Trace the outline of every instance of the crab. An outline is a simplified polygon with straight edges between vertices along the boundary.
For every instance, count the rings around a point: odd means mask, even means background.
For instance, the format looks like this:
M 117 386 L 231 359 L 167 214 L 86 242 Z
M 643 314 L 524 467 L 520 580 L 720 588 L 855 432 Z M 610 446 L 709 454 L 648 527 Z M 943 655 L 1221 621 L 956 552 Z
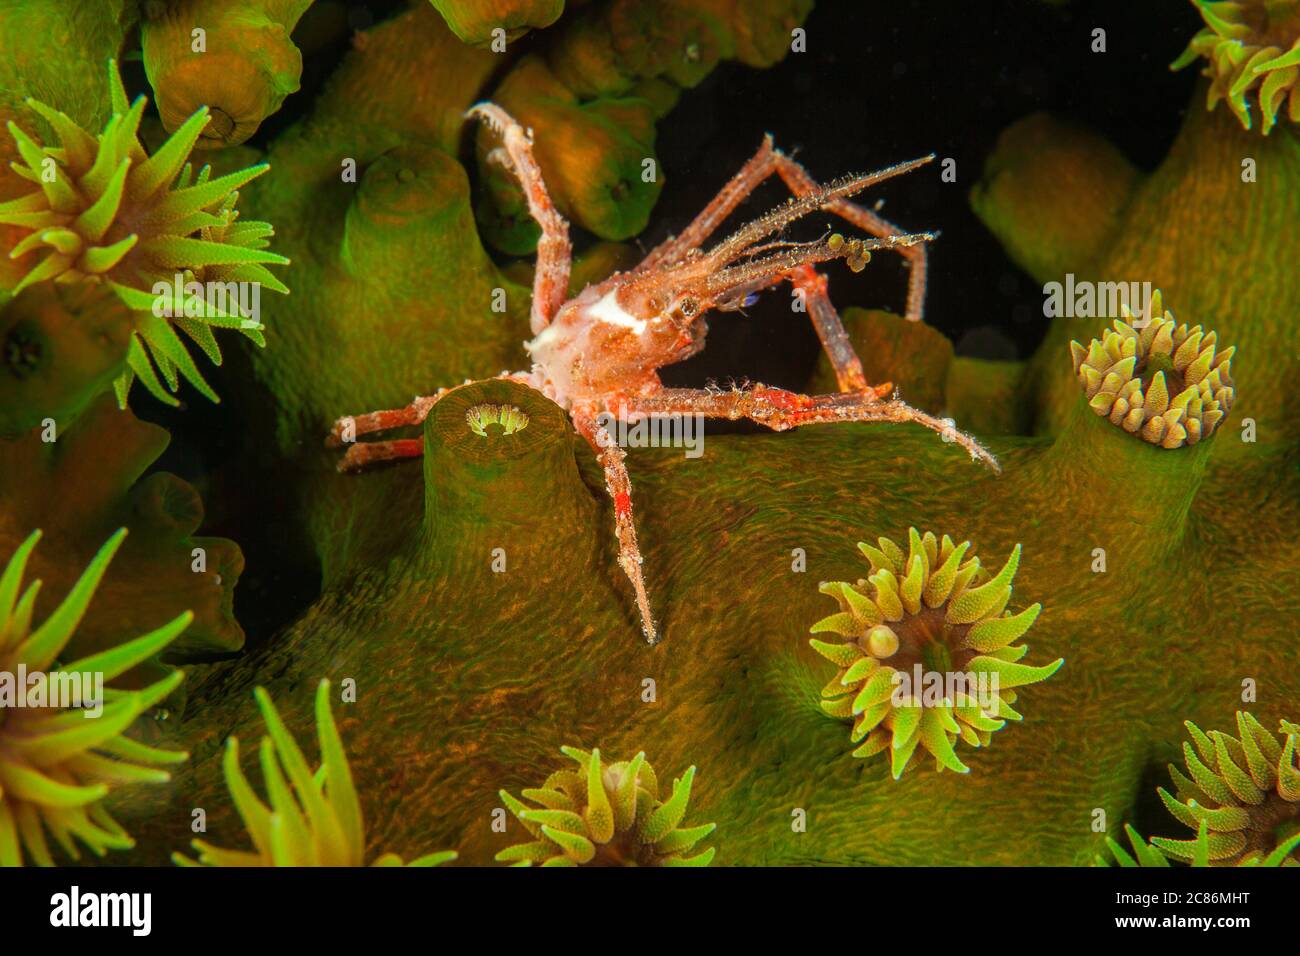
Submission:
M 644 580 L 625 455 L 604 425 L 614 413 L 632 421 L 652 416 L 699 415 L 707 418 L 748 419 L 778 432 L 806 424 L 849 422 L 915 422 L 938 433 L 996 471 L 998 462 L 976 440 L 956 430 L 953 421 L 938 419 L 901 401 L 890 384 L 870 385 L 816 265 L 841 259 L 858 272 L 878 249 L 899 252 L 910 264 L 907 318 L 920 321 L 925 287 L 925 245 L 933 233 L 905 233 L 848 198 L 875 184 L 910 171 L 934 159 L 930 156 L 821 185 L 800 165 L 774 147 L 771 135 L 684 231 L 660 243 L 632 270 L 616 273 L 568 298 L 572 250 L 567 224 L 550 199 L 532 150 L 532 134 L 492 102 L 473 105 L 465 117 L 482 121 L 502 140 L 488 158 L 505 166 L 520 182 L 531 215 L 540 227 L 530 313 L 532 339 L 523 345 L 532 360 L 532 370 L 496 376 L 532 387 L 565 410 L 601 465 L 613 507 L 620 566 L 632 585 L 645 639 L 654 645 L 659 638 Z M 762 291 L 789 281 L 805 307 L 833 367 L 839 392 L 811 396 L 755 383 L 729 389 L 664 387 L 656 370 L 702 351 L 710 311 L 738 311 Z M 422 423 L 447 387 L 400 408 L 342 417 L 335 422 L 326 444 L 348 448 L 337 467 L 351 473 L 377 462 L 422 456 L 422 438 L 357 442 L 360 435 Z M 774 173 L 794 195 L 784 203 L 706 250 L 705 243 L 743 200 Z M 801 217 L 825 209 L 872 236 L 849 239 L 836 232 L 807 243 L 772 238 Z

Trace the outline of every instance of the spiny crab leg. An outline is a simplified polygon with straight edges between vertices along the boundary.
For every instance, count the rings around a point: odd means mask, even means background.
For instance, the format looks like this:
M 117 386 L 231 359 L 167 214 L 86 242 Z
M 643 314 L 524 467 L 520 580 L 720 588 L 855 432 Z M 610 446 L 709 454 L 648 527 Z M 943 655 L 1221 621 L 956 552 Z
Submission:
M 430 396 L 416 396 L 410 404 L 400 409 L 382 410 L 354 416 L 345 416 L 336 420 L 325 442 L 327 448 L 349 447 L 337 467 L 340 472 L 355 472 L 374 462 L 398 458 L 417 457 L 422 453 L 422 439 L 401 440 L 367 443 L 357 443 L 358 436 L 391 429 L 422 424 L 433 407 L 450 389 L 442 388 Z M 522 372 L 502 372 L 496 379 L 512 381 L 533 387 L 530 374 Z
M 638 545 L 634 523 L 630 481 L 624 461 L 626 454 L 614 441 L 606 429 L 593 418 L 575 413 L 573 417 L 575 428 L 590 444 L 604 471 L 607 491 L 614 503 L 616 534 L 619 545 L 619 563 L 633 587 L 644 633 L 648 642 L 653 645 L 659 640 L 641 570 L 642 560 Z
M 754 155 L 680 235 L 670 238 L 657 246 L 633 272 L 642 273 L 671 265 L 699 249 L 744 199 L 775 171 L 796 197 L 806 199 L 824 190 L 799 163 L 774 148 L 772 137 L 768 135 Z M 829 197 L 823 207 L 859 228 L 879 238 L 902 235 L 904 231 L 865 208 L 843 197 Z M 916 322 L 922 318 L 926 280 L 927 254 L 924 244 L 909 244 L 895 247 L 911 264 L 906 318 Z M 862 177 L 854 177 L 855 192 L 918 167 L 934 159 L 932 155 L 917 160 L 901 163 Z
M 971 437 L 959 431 L 949 422 L 938 419 L 897 399 L 884 400 L 884 386 L 863 391 L 810 396 L 758 384 L 747 388 L 722 391 L 680 388 L 667 388 L 651 394 L 626 399 L 624 406 L 628 414 L 663 415 L 701 415 L 712 418 L 749 419 L 778 432 L 803 425 L 850 421 L 912 423 L 922 425 L 965 449 L 974 458 L 1000 473 L 1000 467 L 992 454 Z
M 326 446 L 335 448 L 347 445 L 347 451 L 336 467 L 341 472 L 353 472 L 375 462 L 400 458 L 417 457 L 422 454 L 422 438 L 375 442 L 358 443 L 355 438 L 364 434 L 422 423 L 434 405 L 447 390 L 443 388 L 433 396 L 418 396 L 408 405 L 400 409 L 382 410 L 354 416 L 345 416 L 337 419 L 326 440 Z
M 828 295 L 828 280 L 811 266 L 804 266 L 792 273 L 790 279 L 795 288 L 803 294 L 805 307 L 836 374 L 840 392 L 858 392 L 868 388 L 864 370 L 838 314 Z
M 421 457 L 423 453 L 423 437 L 351 444 L 337 466 L 338 471 L 347 473 L 360 471 L 368 466 L 386 461 Z
M 495 132 L 502 136 L 505 152 L 504 157 L 493 151 L 494 158 L 506 160 L 504 164 L 519 180 L 531 215 L 541 228 L 542 234 L 538 241 L 530 322 L 532 334 L 537 335 L 548 326 L 567 298 L 571 261 L 571 248 L 567 223 L 555 207 L 549 196 L 538 165 L 533 155 L 531 134 L 497 105 L 483 101 L 467 111 L 466 118 L 480 118 Z
M 910 269 L 906 317 L 913 322 L 922 319 L 927 276 L 927 250 L 924 244 L 902 246 L 898 250 L 909 263 Z M 880 238 L 900 234 L 904 231 L 862 206 L 845 199 L 833 199 L 827 209 L 860 229 Z M 774 151 L 777 172 L 795 196 L 811 195 L 821 188 L 801 165 L 778 151 Z M 933 153 L 923 161 L 928 162 L 934 159 Z

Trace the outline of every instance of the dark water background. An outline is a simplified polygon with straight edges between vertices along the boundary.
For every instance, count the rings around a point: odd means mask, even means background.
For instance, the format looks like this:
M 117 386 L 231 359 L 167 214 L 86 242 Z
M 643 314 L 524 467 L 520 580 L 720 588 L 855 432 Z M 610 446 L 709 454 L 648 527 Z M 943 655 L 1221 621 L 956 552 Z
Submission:
M 957 160 L 957 183 L 943 184 L 933 166 L 867 193 L 868 203 L 885 198 L 882 214 L 905 228 L 942 231 L 932 250 L 925 320 L 952 338 L 961 354 L 1013 359 L 1030 354 L 1045 333 L 1041 288 L 1011 262 L 969 209 L 968 197 L 1001 130 L 1030 113 L 1044 109 L 1093 128 L 1113 140 L 1141 169 L 1153 168 L 1164 155 L 1192 98 L 1196 69 L 1171 74 L 1167 68 L 1202 23 L 1187 0 L 1083 0 L 1063 6 L 1030 0 L 821 0 L 805 24 L 808 49 L 765 71 L 723 63 L 659 125 L 656 149 L 667 181 L 642 242 L 648 245 L 681 228 L 753 152 L 766 131 L 821 179 L 872 169 L 932 152 Z M 180 412 L 142 400 L 136 413 L 169 428 L 174 443 L 157 465 L 197 484 L 209 508 L 203 532 L 231 537 L 243 547 L 249 565 L 236 592 L 236 610 L 253 650 L 307 607 L 319 594 L 319 572 L 296 517 L 296 503 L 254 447 L 248 409 L 233 400 L 216 406 L 190 393 Z M 711 324 L 706 353 L 664 374 L 673 385 L 746 378 L 796 388 L 807 380 L 820 348 L 806 317 L 790 313 L 788 293 L 778 292 L 746 311 L 748 316 L 723 315 Z M 907 275 L 896 258 L 882 254 L 859 276 L 837 264 L 830 269 L 832 296 L 838 304 L 903 309 Z M 344 31 L 337 42 L 306 57 L 302 89 L 261 127 L 251 144 L 261 148 L 309 112 L 312 100 L 350 46 Z M 401 2 L 336 3 L 353 27 L 362 28 L 403 9 Z M 232 347 L 224 368 L 204 370 L 220 395 L 236 393 L 226 382 L 251 375 L 246 355 Z M 745 207 L 742 220 L 785 198 L 780 185 L 769 185 Z M 1092 53 L 1092 30 L 1105 28 L 1108 53 Z M 821 219 L 808 227 L 814 236 L 829 223 Z M 517 41 L 525 50 L 535 36 Z M 142 74 L 131 88 L 144 89 Z

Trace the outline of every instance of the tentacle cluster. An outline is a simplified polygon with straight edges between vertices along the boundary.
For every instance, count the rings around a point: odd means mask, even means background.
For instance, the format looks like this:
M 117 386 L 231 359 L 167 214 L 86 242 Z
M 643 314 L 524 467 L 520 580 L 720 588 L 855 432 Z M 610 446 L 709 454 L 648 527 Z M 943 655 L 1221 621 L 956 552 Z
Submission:
M 578 764 L 578 770 L 560 770 L 549 776 L 542 788 L 522 790 L 522 796 L 538 806 L 531 807 L 502 790 L 500 797 L 535 840 L 512 846 L 497 854 L 496 860 L 524 866 L 707 866 L 716 854 L 713 847 L 692 856 L 685 855 L 716 828 L 712 823 L 682 829 L 695 772 L 693 765 L 673 784 L 670 799 L 660 802 L 658 778 L 642 752 L 629 761 L 603 764 L 598 748 L 590 752 L 567 746 L 560 751 Z
M 1211 79 L 1207 107 L 1212 110 L 1220 100 L 1225 101 L 1247 131 L 1252 128 L 1251 98 L 1256 98 L 1261 118 L 1260 132 L 1269 135 L 1285 102 L 1288 120 L 1300 124 L 1300 0 L 1235 0 L 1221 3 L 1214 0 L 1192 0 L 1208 26 L 1197 34 L 1171 68 L 1179 71 L 1202 57 L 1207 63 L 1203 74 Z
M 521 431 L 526 428 L 530 420 L 528 415 L 516 406 L 508 404 L 499 405 L 486 403 L 473 406 L 466 413 L 466 423 L 473 433 L 482 437 L 488 437 L 487 427 L 491 425 L 500 425 L 503 430 L 502 434 L 509 435 Z
M 1146 842 L 1131 825 L 1126 824 L 1124 829 L 1133 852 L 1131 854 L 1108 835 L 1105 842 L 1110 856 L 1097 856 L 1094 865 L 1105 866 L 1115 865 L 1126 868 L 1170 867 L 1169 857 L 1156 845 Z M 1279 867 L 1296 865 L 1290 855 L 1300 847 L 1300 831 L 1282 842 L 1268 857 L 1256 857 L 1245 861 L 1240 865 L 1247 866 Z M 1199 825 L 1196 839 L 1191 842 L 1191 857 L 1185 858 L 1179 853 L 1179 858 L 1193 867 L 1211 867 L 1208 823 L 1203 817 Z
M 109 65 L 113 115 L 101 135 L 94 137 L 61 112 L 30 98 L 27 105 L 50 125 L 60 140 L 60 147 L 42 147 L 13 122 L 7 124 L 22 161 L 12 164 L 16 172 L 39 188 L 0 206 L 0 224 L 28 231 L 9 251 L 10 258 L 45 253 L 12 290 L 14 294 L 36 281 L 103 281 L 136 313 L 135 331 L 128 352 L 128 369 L 115 385 L 121 402 L 136 375 L 157 398 L 174 406 L 181 376 L 216 401 L 175 328 L 186 332 L 216 364 L 222 360 L 211 327 L 235 328 L 261 346 L 264 342 L 260 324 L 218 303 L 165 300 L 172 316 L 160 316 L 155 284 L 173 288 L 176 278 L 204 283 L 252 283 L 284 294 L 288 289 L 266 269 L 266 264 L 287 264 L 287 258 L 266 250 L 273 228 L 267 223 L 237 221 L 237 190 L 269 168 L 264 164 L 212 179 L 206 166 L 195 175 L 187 160 L 209 117 L 206 106 L 193 114 L 152 157 L 147 155 L 138 135 L 146 101 L 143 96 L 129 103 L 115 64 Z
M 908 553 L 884 536 L 875 545 L 858 544 L 871 566 L 865 581 L 822 583 L 821 591 L 836 598 L 842 610 L 812 625 L 812 633 L 834 633 L 848 640 L 833 643 L 813 638 L 810 645 L 840 669 L 822 691 L 822 708 L 833 717 L 853 719 L 852 742 L 862 741 L 852 755 L 865 758 L 888 749 L 894 778 L 900 777 L 921 745 L 934 757 L 938 770 L 969 771 L 953 749 L 958 738 L 973 747 L 987 746 L 1006 721 L 1023 719 L 1012 707 L 1017 698 L 1014 688 L 1043 681 L 1056 672 L 1063 660 L 1039 667 L 1019 663 L 1029 648 L 1015 643 L 1029 630 L 1042 608 L 1037 603 L 1016 614 L 1007 610 L 1020 557 L 1018 544 L 1000 571 L 992 577 L 970 551 L 970 541 L 957 544 L 946 534 L 942 539 L 910 528 Z
M 32 617 L 41 582 L 35 579 L 22 591 L 22 575 L 41 534 L 36 531 L 20 545 L 0 575 L 0 676 L 10 689 L 0 691 L 0 866 L 21 866 L 25 855 L 41 866 L 54 866 L 46 833 L 73 859 L 79 859 L 78 841 L 102 857 L 110 850 L 132 848 L 135 842 L 100 803 L 112 789 L 123 784 L 167 782 L 170 774 L 156 765 L 183 762 L 188 754 L 149 747 L 124 735 L 136 718 L 172 693 L 183 679 L 180 670 L 138 691 L 103 688 L 101 702 L 87 701 L 86 678 L 106 683 L 158 654 L 188 626 L 193 616 L 187 612 L 149 634 L 72 662 L 58 663 L 126 532 L 123 528 L 108 540 L 58 607 L 34 630 Z M 67 706 L 67 699 L 29 700 L 33 676 L 39 672 L 46 687 L 71 686 L 74 675 L 80 675 L 82 706 Z M 24 705 L 9 697 L 14 693 L 27 695 Z
M 1213 433 L 1235 400 L 1230 363 L 1236 347 L 1218 351 L 1215 332 L 1176 324 L 1171 313 L 1163 309 L 1161 293 L 1154 292 L 1145 326 L 1123 305 L 1122 318 L 1086 349 L 1076 341 L 1070 342 L 1074 369 L 1094 412 L 1146 441 L 1168 449 L 1194 444 Z
M 270 801 L 269 807 L 258 798 L 240 767 L 239 744 L 235 736 L 228 739 L 222 767 L 230 794 L 254 847 L 253 851 L 221 849 L 201 840 L 192 841 L 198 861 L 175 852 L 171 858 L 177 865 L 310 867 L 364 866 L 365 838 L 360 803 L 341 738 L 331 712 L 328 680 L 320 681 L 315 700 L 315 714 L 322 765 L 314 772 L 310 769 L 305 756 L 277 712 L 267 691 L 256 687 L 254 695 L 268 731 L 259 747 L 259 762 Z M 387 852 L 370 865 L 428 867 L 456 859 L 456 852 L 439 852 L 418 858 L 405 865 L 399 855 Z
M 1175 797 L 1162 787 L 1158 792 L 1167 809 L 1181 822 L 1195 830 L 1204 827 L 1209 831 L 1199 852 L 1215 865 L 1258 864 L 1300 866 L 1300 851 L 1294 838 L 1300 834 L 1300 769 L 1297 765 L 1297 747 L 1300 725 L 1283 720 L 1280 725 L 1281 741 L 1247 712 L 1236 713 L 1238 737 L 1214 730 L 1206 734 L 1190 721 L 1185 723 L 1191 739 L 1183 745 L 1187 776 L 1171 764 L 1169 770 L 1177 792 Z M 1154 837 L 1152 843 L 1172 858 L 1191 861 L 1197 857 L 1198 841 Z

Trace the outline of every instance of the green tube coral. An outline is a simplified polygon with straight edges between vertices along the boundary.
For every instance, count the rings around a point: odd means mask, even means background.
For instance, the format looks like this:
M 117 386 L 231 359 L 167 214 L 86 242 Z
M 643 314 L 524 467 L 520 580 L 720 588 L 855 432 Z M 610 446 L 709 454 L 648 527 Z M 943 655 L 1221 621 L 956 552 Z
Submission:
M 692 856 L 685 855 L 716 828 L 712 823 L 682 829 L 695 773 L 693 765 L 673 784 L 670 799 L 660 802 L 658 778 L 642 752 L 629 761 L 603 764 L 599 749 L 587 751 L 565 745 L 560 751 L 578 764 L 578 769 L 553 772 L 541 788 L 522 790 L 522 796 L 537 806 L 529 806 L 502 790 L 499 797 L 534 838 L 532 842 L 514 845 L 497 854 L 496 860 L 522 866 L 708 866 L 716 851 L 711 847 Z
M 0 551 L 16 548 L 32 527 L 43 527 L 47 543 L 31 558 L 30 567 L 56 592 L 69 588 L 107 535 L 120 526 L 132 530 L 103 580 L 96 600 L 70 640 L 69 652 L 80 657 L 112 648 L 124 632 L 142 632 L 184 611 L 193 611 L 194 623 L 166 649 L 167 660 L 182 663 L 239 650 L 245 636 L 233 613 L 233 592 L 245 565 L 242 553 L 233 540 L 196 534 L 204 519 L 204 504 L 196 488 L 176 476 L 153 468 L 171 440 L 165 430 L 118 409 L 110 394 L 103 394 L 76 420 L 33 429 L 17 439 L 0 442 Z
M 278 110 L 287 96 L 298 90 L 302 66 L 301 54 L 289 35 L 313 0 L 174 0 L 167 4 L 146 4 L 141 30 L 144 63 L 166 130 L 177 132 L 200 107 L 208 107 L 207 122 L 201 126 L 196 145 L 202 149 L 237 145 L 250 138 L 265 118 Z
M 262 688 L 255 689 L 255 697 L 267 730 L 259 748 L 259 761 L 271 805 L 264 804 L 257 796 L 241 768 L 238 738 L 227 738 L 223 769 L 230 796 L 254 847 L 253 851 L 224 849 L 198 839 L 192 841 L 198 861 L 175 852 L 172 860 L 180 866 L 365 866 L 365 836 L 360 803 L 343 744 L 332 715 L 328 680 L 318 684 L 314 708 L 322 765 L 312 772 L 305 756 L 277 712 L 268 693 Z M 386 852 L 369 865 L 429 867 L 456 859 L 456 852 L 439 852 L 404 863 L 399 855 Z
M 548 27 L 564 12 L 565 0 L 429 0 L 451 30 L 464 43 L 481 46 L 490 44 L 494 38 L 494 30 L 504 30 L 506 39 L 513 40 L 521 36 L 530 29 Z
M 686 62 L 693 35 L 663 20 L 608 61 L 658 75 L 584 73 L 559 50 L 581 17 L 595 25 L 642 23 L 640 7 L 595 0 L 503 56 L 463 45 L 424 2 L 362 31 L 300 121 L 267 146 L 274 170 L 240 198 L 240 208 L 280 227 L 275 249 L 293 257 L 293 297 L 274 297 L 276 343 L 221 376 L 226 409 L 184 420 L 178 451 L 204 484 L 217 521 L 233 528 L 253 517 L 245 474 L 272 476 L 312 537 L 299 553 L 323 567 L 321 595 L 276 634 L 258 632 L 255 651 L 195 669 L 185 714 L 153 726 L 196 755 L 165 799 L 176 812 L 152 816 L 138 803 L 113 811 L 142 845 L 129 862 L 156 863 L 197 836 L 248 851 L 225 792 L 221 745 L 231 732 L 243 742 L 243 769 L 270 807 L 247 750 L 265 731 L 243 688 L 266 686 L 290 727 L 304 732 L 319 675 L 385 675 L 382 694 L 366 691 L 340 724 L 363 795 L 371 850 L 456 847 L 465 862 L 483 866 L 509 844 L 535 842 L 508 813 L 505 834 L 488 825 L 501 786 L 538 810 L 517 788 L 542 784 L 536 741 L 564 728 L 620 759 L 644 749 L 678 773 L 693 761 L 708 771 L 700 820 L 717 821 L 718 860 L 737 865 L 1068 865 L 1091 861 L 1100 847 L 1088 814 L 1104 806 L 1118 824 L 1181 717 L 1205 726 L 1250 676 L 1274 700 L 1297 699 L 1296 595 L 1279 582 L 1297 561 L 1294 370 L 1296 168 L 1295 130 L 1247 134 L 1228 110 L 1193 110 L 1168 162 L 1148 176 L 1113 148 L 1062 161 L 1096 140 L 1037 122 L 985 198 L 1017 200 L 1007 235 L 1045 215 L 1047 232 L 1018 233 L 1015 253 L 1035 252 L 1034 285 L 1018 280 L 1022 301 L 1048 280 L 1158 280 L 1178 316 L 1243 349 L 1231 368 L 1242 424 L 1225 417 L 1212 438 L 1170 454 L 1091 410 L 1069 355 L 1111 321 L 1058 315 L 1037 364 L 968 360 L 932 328 L 846 307 L 857 293 L 829 281 L 871 381 L 894 381 L 911 403 L 964 422 L 967 401 L 1001 424 L 992 441 L 1008 467 L 1000 478 L 963 473 L 900 430 L 853 427 L 766 434 L 709 434 L 702 461 L 665 449 L 629 448 L 648 575 L 658 582 L 666 639 L 657 650 L 626 646 L 629 602 L 603 527 L 603 477 L 556 407 L 521 386 L 498 382 L 451 388 L 424 424 L 383 437 L 424 440 L 425 460 L 341 478 L 320 447 L 323 427 L 343 412 L 400 406 L 430 389 L 523 366 L 531 261 L 500 268 L 484 254 L 472 219 L 463 110 L 533 56 L 572 94 L 578 111 L 597 99 L 643 99 L 657 118 L 675 91 L 696 108 L 735 103 L 692 148 L 660 159 L 700 180 L 685 193 L 706 202 L 717 155 L 766 127 L 790 145 L 827 115 L 927 146 L 913 111 L 853 112 L 868 84 L 842 57 L 833 88 L 817 83 L 837 16 L 827 4 L 785 74 L 767 78 L 807 116 L 714 85 L 686 94 L 666 63 Z M 975 754 L 956 737 L 949 744 L 973 774 L 932 773 L 918 743 L 920 770 L 892 780 L 885 759 L 847 760 L 849 728 L 818 709 L 818 688 L 836 673 L 790 632 L 789 621 L 815 622 L 832 608 L 809 582 L 865 577 L 842 538 L 844 527 L 909 528 L 960 529 L 1001 561 L 1023 541 L 1017 598 L 1049 604 L 1022 664 L 1068 658 L 1071 666 L 1012 704 L 1032 723 Z M 36 526 L 73 528 L 118 517 L 116 496 L 80 465 L 106 509 L 43 489 L 60 471 L 12 470 L 6 457 L 0 483 L 43 492 L 4 541 Z M 178 538 L 125 574 L 118 608 L 131 608 L 147 579 L 188 587 Z M 908 53 L 930 41 L 913 35 L 896 54 L 909 68 L 890 88 L 913 90 L 929 76 Z M 14 362 L 40 376 L 34 336 L 15 337 Z M 185 809 L 203 806 L 230 819 L 194 835 Z M 40 282 L 23 291 L 23 322 L 56 304 L 24 298 L 57 287 Z M 1149 170 L 1155 141 L 1131 132 L 1125 146 Z M 784 330 L 753 344 L 766 360 L 793 341 Z M 953 325 L 997 320 L 973 298 Z M 988 821 L 1013 817 L 1033 839 L 1016 842 Z M 864 21 L 863 39 L 885 51 L 878 10 Z M 500 409 L 521 409 L 529 425 L 506 436 Z M 49 460 L 71 452 L 77 431 L 62 429 Z M 213 417 L 244 437 L 210 444 Z M 169 511 L 181 500 L 162 489 L 140 497 Z M 865 153 L 819 168 L 827 175 L 871 161 Z M 769 28 L 772 51 L 789 48 L 788 30 Z M 259 574 L 250 608 L 280 576 Z M 1243 182 L 1243 158 L 1258 159 L 1258 182 Z M 734 13 L 791 6 L 727 2 Z M 948 281 L 935 266 L 935 318 Z M 680 227 L 700 206 L 688 204 L 668 217 Z M 795 808 L 808 810 L 806 831 L 789 825 Z M 1116 69 L 1092 77 L 1113 95 Z M 906 624 L 885 622 L 902 649 Z M 1180 96 L 1191 72 L 1164 84 Z M 112 452 L 110 420 L 96 452 Z M 813 340 L 799 315 L 787 327 Z M 56 564 L 80 567 L 70 548 Z
M 229 283 L 251 283 L 284 293 L 288 291 L 264 266 L 289 261 L 265 249 L 273 228 L 265 222 L 236 222 L 237 189 L 267 170 L 264 164 L 210 180 L 207 166 L 195 176 L 187 160 L 208 116 L 202 107 L 150 158 L 138 138 L 146 99 L 139 97 L 130 106 L 114 61 L 109 62 L 109 76 L 114 114 L 98 140 L 59 111 L 32 99 L 27 104 L 56 131 L 61 146 L 44 148 L 12 121 L 8 128 L 24 161 L 14 169 L 39 188 L 0 206 L 0 224 L 17 227 L 26 234 L 8 251 L 11 258 L 42 255 L 12 290 L 15 294 L 36 282 L 89 280 L 107 283 L 136 315 L 135 335 L 127 349 L 128 369 L 113 383 L 123 408 L 132 379 L 138 376 L 155 397 L 174 406 L 181 376 L 214 402 L 217 398 L 205 381 L 175 329 L 183 331 L 217 364 L 222 359 L 211 327 L 235 328 L 258 344 L 264 344 L 259 320 L 230 309 L 224 295 L 218 303 L 208 301 L 207 287 L 195 293 L 188 282 L 212 283 L 226 292 Z M 158 313 L 160 301 L 176 313 L 169 319 Z M 171 295 L 177 283 L 185 287 L 182 296 Z
M 971 544 L 909 529 L 909 552 L 885 537 L 877 545 L 858 544 L 871 566 L 867 580 L 824 583 L 820 590 L 836 599 L 842 610 L 814 624 L 811 633 L 831 633 L 849 639 L 840 643 L 811 639 L 811 647 L 840 668 L 822 692 L 822 709 L 833 717 L 854 719 L 851 742 L 863 741 L 852 754 L 863 758 L 889 750 L 893 778 L 900 778 L 920 746 L 933 756 L 938 770 L 970 771 L 953 750 L 958 738 L 973 747 L 989 746 L 992 733 L 1022 716 L 1010 706 L 1017 700 L 1014 688 L 1047 680 L 1064 663 L 1062 658 L 1040 668 L 1019 663 L 1029 647 L 1016 644 L 1039 616 L 1039 603 L 1015 614 L 1006 610 L 1020 556 L 1018 544 L 999 573 L 991 577 L 975 556 L 966 557 Z M 932 676 L 944 681 L 930 694 Z
M 812 0 L 785 0 L 739 4 L 732 0 L 702 3 L 679 0 L 616 0 L 583 8 L 546 36 L 539 52 L 520 59 L 490 97 L 534 133 L 535 151 L 552 198 L 565 216 L 604 239 L 623 240 L 644 230 L 665 178 L 655 151 L 655 122 L 670 111 L 682 89 L 698 85 L 722 59 L 737 58 L 751 66 L 770 66 L 790 51 L 792 32 L 811 11 Z M 486 195 L 475 207 L 486 238 L 506 253 L 529 253 L 538 236 L 515 180 L 487 162 L 494 142 L 480 131 L 479 159 Z
M 722 55 L 733 47 L 725 23 L 678 0 L 616 0 L 611 3 L 588 6 L 576 15 L 551 41 L 545 51 L 546 61 L 559 80 L 577 95 L 587 98 L 628 93 L 638 81 L 662 78 L 679 87 L 694 87 L 721 61 Z
M 36 627 L 32 626 L 41 580 L 22 587 L 26 564 L 41 535 L 35 531 L 16 549 L 0 577 L 0 866 L 19 866 L 28 858 L 42 866 L 54 866 L 47 834 L 74 860 L 79 859 L 78 841 L 98 856 L 135 846 L 134 842 L 101 803 L 110 791 L 129 784 L 166 782 L 170 775 L 156 765 L 183 762 L 188 754 L 146 746 L 124 734 L 137 717 L 168 697 L 183 680 L 179 670 L 139 691 L 117 690 L 101 686 L 161 652 L 191 623 L 188 611 L 148 634 L 72 661 L 64 661 L 68 645 L 126 531 L 121 528 L 103 546 L 57 608 Z M 29 699 L 32 689 L 80 680 L 81 706 L 46 699 L 33 704 Z M 93 703 L 85 686 L 87 679 L 99 690 Z M 45 677 L 39 684 L 32 681 L 38 673 Z
M 41 282 L 30 286 L 0 307 L 0 436 L 17 436 L 39 426 L 46 419 L 70 423 L 98 396 L 109 390 L 125 369 L 126 357 L 135 330 L 131 311 L 105 284 Z
M 493 100 L 526 127 L 535 130 L 534 149 L 553 202 L 564 215 L 606 240 L 626 239 L 643 230 L 664 182 L 661 172 L 645 176 L 646 162 L 658 163 L 654 156 L 654 114 L 649 101 L 630 97 L 603 97 L 583 103 L 558 80 L 541 58 L 529 56 L 519 63 L 493 94 Z M 499 141 L 485 125 L 478 134 L 481 173 L 503 219 L 488 237 L 506 244 L 510 252 L 526 253 L 537 235 L 516 179 L 492 160 Z

